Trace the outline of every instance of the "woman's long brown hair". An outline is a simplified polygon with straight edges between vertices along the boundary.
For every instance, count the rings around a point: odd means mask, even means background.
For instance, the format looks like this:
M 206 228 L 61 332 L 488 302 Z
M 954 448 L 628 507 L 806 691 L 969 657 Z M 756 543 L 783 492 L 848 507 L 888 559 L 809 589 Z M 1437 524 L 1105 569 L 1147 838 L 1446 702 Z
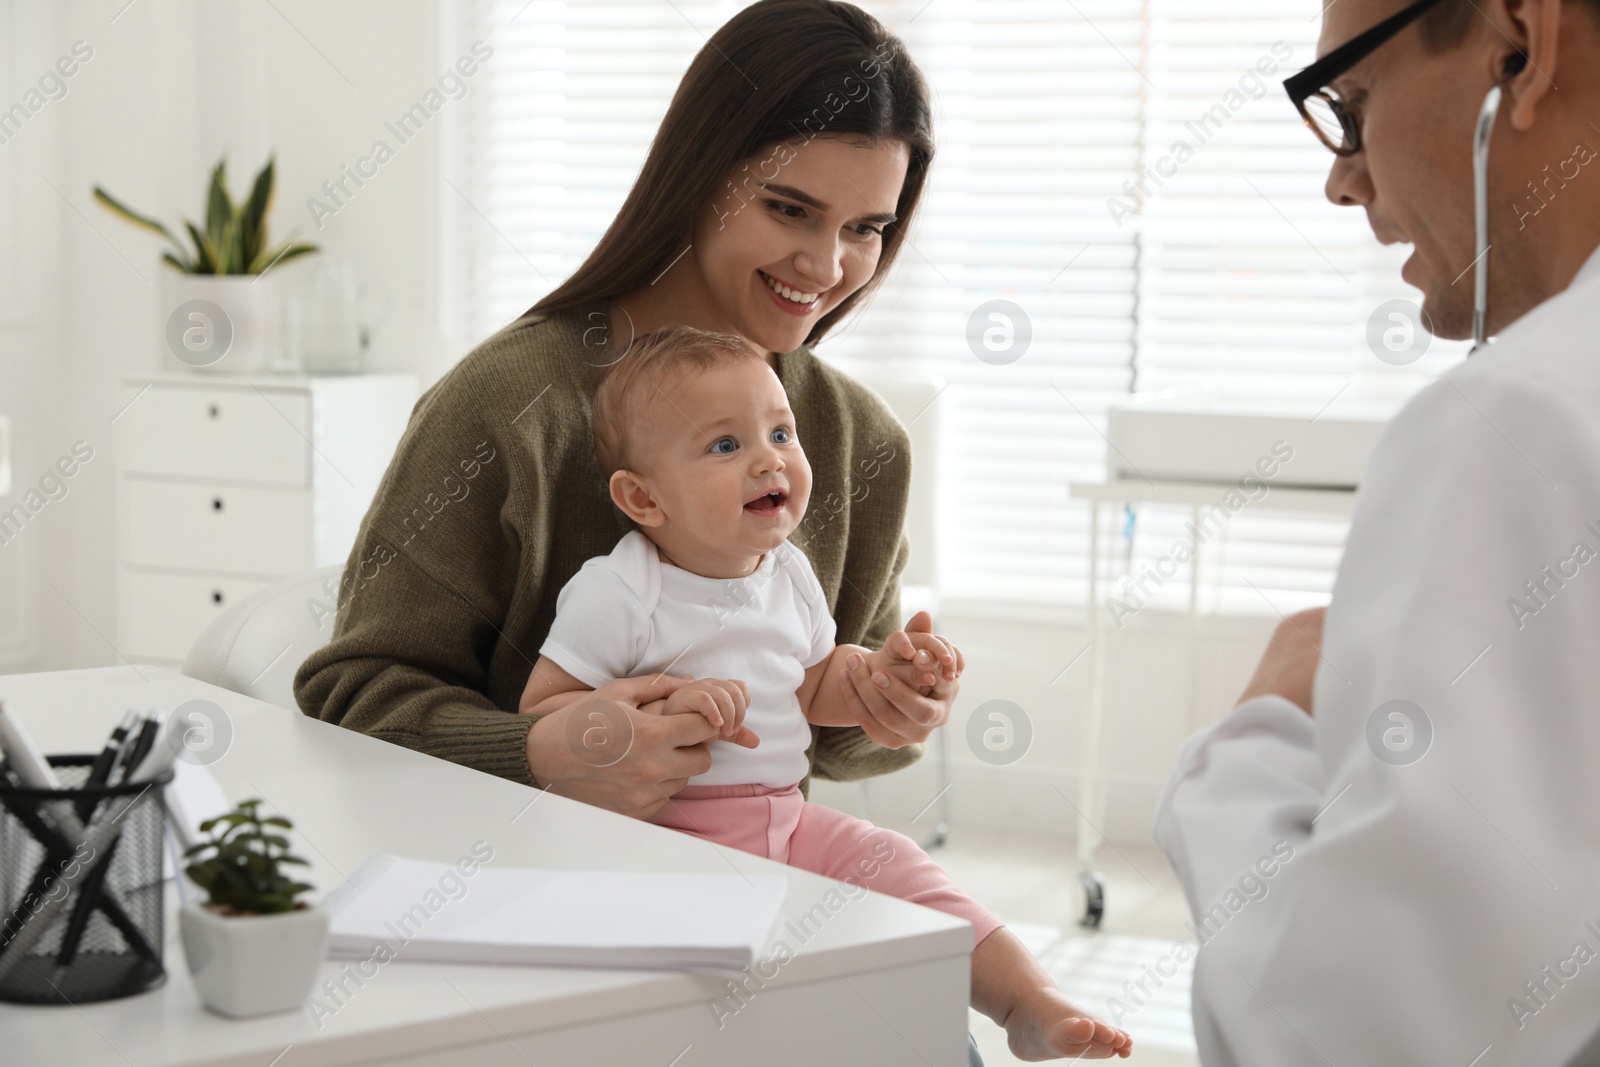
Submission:
M 909 165 L 895 210 L 896 221 L 884 227 L 881 255 L 873 278 L 819 320 L 805 341 L 813 345 L 878 285 L 895 259 L 916 210 L 934 152 L 928 89 L 900 39 L 855 5 L 829 0 L 762 0 L 741 11 L 718 30 L 696 56 L 679 85 L 638 176 L 619 213 L 584 263 L 565 281 L 521 316 L 565 310 L 632 291 L 655 280 L 685 249 L 699 214 L 728 181 L 735 166 L 766 149 L 820 135 L 841 135 L 873 141 L 899 140 L 909 147 Z M 749 179 L 758 190 L 760 179 L 752 167 Z

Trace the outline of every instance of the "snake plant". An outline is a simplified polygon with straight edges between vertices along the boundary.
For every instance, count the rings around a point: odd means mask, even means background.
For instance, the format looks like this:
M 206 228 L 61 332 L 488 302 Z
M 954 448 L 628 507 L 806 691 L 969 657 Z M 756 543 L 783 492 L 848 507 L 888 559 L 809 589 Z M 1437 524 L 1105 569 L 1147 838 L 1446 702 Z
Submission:
M 190 274 L 241 275 L 261 274 L 275 265 L 319 250 L 315 244 L 289 242 L 272 249 L 267 240 L 266 215 L 270 208 L 274 185 L 274 160 L 270 159 L 257 176 L 247 201 L 235 205 L 228 192 L 224 161 L 219 161 L 212 173 L 203 229 L 187 219 L 183 222 L 193 245 L 192 253 L 162 223 L 131 210 L 98 185 L 92 190 L 96 200 L 123 219 L 166 238 L 173 250 L 162 252 L 162 259 L 179 271 Z

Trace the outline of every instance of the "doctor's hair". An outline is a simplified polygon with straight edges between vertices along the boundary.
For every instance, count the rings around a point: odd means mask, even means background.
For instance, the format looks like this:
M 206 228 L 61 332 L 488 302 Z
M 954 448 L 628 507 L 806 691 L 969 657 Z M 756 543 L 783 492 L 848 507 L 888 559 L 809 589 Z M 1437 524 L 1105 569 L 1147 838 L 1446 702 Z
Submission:
M 645 411 L 658 396 L 666 396 L 672 384 L 692 374 L 747 359 L 765 362 L 765 355 L 739 336 L 701 330 L 680 324 L 659 329 L 635 339 L 624 357 L 608 368 L 595 393 L 591 418 L 597 463 L 607 481 L 619 469 L 639 470 L 636 464 L 649 445 L 641 450 L 638 432 Z
M 909 163 L 893 213 L 897 220 L 883 226 L 880 256 L 873 277 L 815 323 L 804 343 L 815 344 L 879 285 L 895 260 L 917 211 L 934 150 L 929 89 L 901 40 L 861 8 L 835 0 L 761 0 L 741 10 L 713 34 L 692 61 L 677 88 L 636 180 L 615 218 L 580 268 L 520 317 L 562 311 L 622 295 L 652 283 L 679 259 L 692 241 L 697 221 L 724 194 L 738 202 L 761 194 L 761 167 L 771 165 L 778 147 L 828 136 L 866 145 L 901 141 L 909 148 Z M 731 178 L 742 161 L 748 164 L 737 187 Z
M 1429 53 L 1436 54 L 1461 44 L 1466 38 L 1474 20 L 1482 17 L 1488 25 L 1493 26 L 1473 0 L 1445 0 L 1421 16 L 1419 24 L 1424 49 Z M 1575 6 L 1584 10 L 1600 25 L 1600 0 L 1578 0 Z

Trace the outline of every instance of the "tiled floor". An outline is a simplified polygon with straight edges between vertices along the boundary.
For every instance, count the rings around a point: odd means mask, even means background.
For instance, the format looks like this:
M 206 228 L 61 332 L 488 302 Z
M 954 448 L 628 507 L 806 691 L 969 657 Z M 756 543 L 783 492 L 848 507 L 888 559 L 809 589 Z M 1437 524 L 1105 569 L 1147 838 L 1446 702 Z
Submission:
M 1126 1062 L 1144 1067 L 1195 1067 L 1197 1063 L 1189 1016 L 1190 963 L 1179 964 L 1172 978 L 1146 980 L 1150 995 L 1123 989 L 1123 982 L 1139 980 L 1146 968 L 1172 970 L 1175 962 L 1161 963 L 1182 943 L 1193 949 L 1192 938 L 1182 925 L 1190 919 L 1180 888 L 1163 855 L 1152 846 L 1105 846 L 1098 857 L 1106 888 L 1107 912 L 1100 931 L 1092 933 L 1078 926 L 1075 910 L 1075 861 L 1070 841 L 956 828 L 947 844 L 932 853 L 957 883 L 1001 917 L 1047 967 L 1063 990 L 1085 1007 L 1109 1019 L 1114 1007 L 1108 1003 L 1114 996 L 1127 1006 L 1120 1024 L 1135 1037 L 1135 1056 Z M 1008 1051 L 1003 1030 L 974 1011 L 970 1022 L 987 1067 L 1020 1063 Z

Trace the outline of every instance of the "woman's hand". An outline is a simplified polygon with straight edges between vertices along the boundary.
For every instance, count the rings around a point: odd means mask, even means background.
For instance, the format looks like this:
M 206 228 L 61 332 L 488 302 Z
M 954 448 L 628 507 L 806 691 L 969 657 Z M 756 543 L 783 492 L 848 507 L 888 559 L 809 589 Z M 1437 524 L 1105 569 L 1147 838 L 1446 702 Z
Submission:
M 686 785 L 689 778 L 709 770 L 711 759 L 707 742 L 720 732 L 701 715 L 661 715 L 641 711 L 638 704 L 669 695 L 689 681 L 667 675 L 619 681 L 538 719 L 528 733 L 526 752 L 529 768 L 537 785 L 558 794 L 638 819 L 649 819 Z
M 1313 708 L 1313 683 L 1320 656 L 1326 607 L 1319 607 L 1299 612 L 1284 618 L 1276 628 L 1252 678 L 1239 700 L 1239 704 L 1261 695 L 1280 695 L 1312 715 Z
M 932 686 L 914 687 L 898 676 L 902 671 L 888 672 L 859 654 L 850 655 L 837 683 L 855 696 L 861 727 L 874 742 L 892 749 L 926 740 L 934 729 L 948 722 L 965 659 L 955 645 L 933 634 L 931 615 L 921 611 L 908 622 L 905 631 L 893 634 L 876 656 L 894 656 L 934 679 Z
M 615 679 L 592 691 L 594 696 L 610 701 L 627 703 L 641 708 L 657 700 L 665 700 L 694 680 L 689 676 L 673 676 L 665 674 L 653 674 L 632 678 Z

